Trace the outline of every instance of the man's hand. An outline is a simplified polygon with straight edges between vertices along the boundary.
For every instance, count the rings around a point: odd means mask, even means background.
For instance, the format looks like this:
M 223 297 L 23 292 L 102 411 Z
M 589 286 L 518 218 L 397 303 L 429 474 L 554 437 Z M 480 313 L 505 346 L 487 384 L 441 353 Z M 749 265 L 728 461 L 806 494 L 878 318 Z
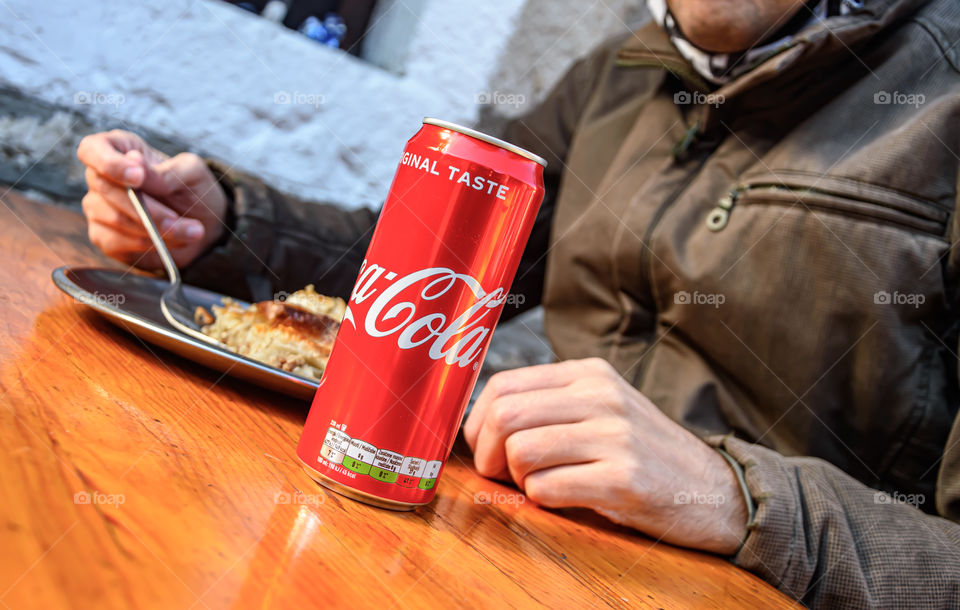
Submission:
M 671 543 L 723 554 L 735 553 L 746 533 L 747 512 L 744 498 L 733 469 L 717 451 L 666 416 L 642 394 L 628 384 L 608 363 L 597 358 L 516 369 L 493 376 L 478 398 L 463 430 L 467 441 L 473 450 L 477 469 L 483 476 L 513 480 L 534 501 L 546 507 L 589 507 L 615 521 Z
M 87 167 L 85 176 L 89 191 L 81 202 L 88 221 L 88 232 L 91 242 L 113 258 L 144 269 L 158 269 L 161 263 L 126 193 L 126 187 L 140 188 L 144 195 L 143 200 L 178 266 L 185 267 L 222 236 L 227 205 L 226 195 L 200 157 L 190 153 L 182 153 L 171 158 L 149 146 L 136 134 L 116 130 L 85 136 L 78 148 L 78 157 Z

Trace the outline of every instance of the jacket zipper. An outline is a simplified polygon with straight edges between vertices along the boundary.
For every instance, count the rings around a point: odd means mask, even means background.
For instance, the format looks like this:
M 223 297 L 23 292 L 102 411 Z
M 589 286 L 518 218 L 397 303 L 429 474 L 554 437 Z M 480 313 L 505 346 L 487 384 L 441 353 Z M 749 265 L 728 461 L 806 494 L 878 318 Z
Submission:
M 730 215 L 735 204 L 741 193 L 750 187 L 739 185 L 720 198 L 714 207 L 707 216 L 706 221 L 706 225 L 710 230 L 715 232 L 720 231 L 725 228 L 729 220 Z
M 941 236 L 945 227 L 947 212 L 932 210 L 925 213 L 915 210 L 908 210 L 890 207 L 878 202 L 853 196 L 827 192 L 807 187 L 798 188 L 780 184 L 758 183 L 740 183 L 719 199 L 707 215 L 705 222 L 708 229 L 715 232 L 722 231 L 727 225 L 737 203 L 748 193 L 766 193 L 780 199 L 793 197 L 800 203 L 802 195 L 813 195 L 823 199 L 822 203 L 808 203 L 803 207 L 820 208 L 842 213 L 847 207 L 860 206 L 859 215 L 865 215 L 879 220 L 886 219 L 896 223 L 895 216 L 901 216 L 902 220 L 898 224 L 906 224 L 921 231 Z M 885 214 L 863 212 L 863 206 L 875 208 Z
M 650 285 L 652 280 L 652 273 L 653 260 L 651 239 L 656 229 L 668 209 L 674 204 L 681 194 L 689 185 L 689 181 L 683 181 L 675 188 L 655 212 L 643 235 L 642 242 L 647 246 L 641 251 L 639 260 L 640 278 L 639 285 Z M 700 172 L 712 153 L 712 151 L 703 151 L 697 161 L 695 166 L 688 171 L 687 176 L 693 176 Z M 650 361 L 648 358 L 644 358 L 635 376 L 637 387 L 641 387 Z M 623 324 L 627 322 L 625 316 L 617 330 L 620 339 L 623 335 Z M 622 290 L 622 287 L 618 286 L 618 290 Z

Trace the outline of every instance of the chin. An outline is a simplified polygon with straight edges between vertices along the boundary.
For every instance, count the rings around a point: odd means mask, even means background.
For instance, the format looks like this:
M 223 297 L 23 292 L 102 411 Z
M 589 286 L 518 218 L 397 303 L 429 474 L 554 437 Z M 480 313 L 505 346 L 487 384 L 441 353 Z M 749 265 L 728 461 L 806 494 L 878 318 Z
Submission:
M 668 4 L 683 34 L 691 43 L 706 51 L 717 53 L 729 53 L 748 49 L 772 34 L 802 7 L 803 0 L 668 0 Z
M 685 27 L 681 25 L 681 29 L 688 41 L 705 51 L 716 53 L 729 53 L 741 51 L 749 48 L 758 41 L 763 32 L 745 31 L 740 23 L 741 28 L 697 27 Z M 683 23 L 678 19 L 678 23 Z

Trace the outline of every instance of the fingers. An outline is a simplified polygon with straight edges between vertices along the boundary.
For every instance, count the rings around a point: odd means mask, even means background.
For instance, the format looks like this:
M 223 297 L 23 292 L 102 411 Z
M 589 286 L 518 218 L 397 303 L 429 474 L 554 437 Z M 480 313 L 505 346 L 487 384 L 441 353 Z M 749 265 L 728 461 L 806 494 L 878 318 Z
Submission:
M 474 460 L 478 472 L 483 476 L 497 477 L 506 472 L 508 461 L 506 446 L 509 438 L 520 431 L 545 426 L 578 422 L 588 417 L 593 410 L 592 403 L 577 389 L 565 387 L 533 391 L 503 396 L 491 403 L 474 442 Z
M 81 201 L 82 209 L 89 223 L 97 223 L 116 231 L 121 232 L 132 237 L 144 237 L 148 235 L 139 220 L 134 220 L 110 203 L 99 193 L 91 191 L 86 194 Z
M 126 188 L 113 184 L 88 167 L 85 176 L 90 191 L 82 201 L 83 210 L 89 221 L 94 221 L 132 236 L 146 236 L 146 232 L 128 197 Z M 174 211 L 152 197 L 145 195 L 141 199 L 168 245 L 172 247 L 194 243 L 204 237 L 204 229 L 203 224 L 194 219 L 182 218 Z
M 202 158 L 192 153 L 181 153 L 154 165 L 147 164 L 142 190 L 167 202 L 179 215 L 199 218 L 210 217 L 222 218 L 225 206 L 225 198 L 218 203 L 217 196 L 223 198 L 222 191 L 214 176 Z
M 163 195 L 175 188 L 174 181 L 169 180 L 162 171 L 156 172 L 150 170 L 168 161 L 167 156 L 149 146 L 136 134 L 120 130 L 90 134 L 83 138 L 78 147 L 77 156 L 85 165 L 115 184 L 126 187 L 142 188 L 149 193 Z
M 154 165 L 144 163 L 141 156 L 140 161 L 145 172 L 141 188 L 143 192 L 160 197 L 166 196 L 181 187 L 188 180 L 183 176 L 178 176 L 177 171 L 183 163 L 174 161 L 183 155 L 178 155 Z
M 107 179 L 118 185 L 136 187 L 141 186 L 145 176 L 143 158 L 140 149 L 145 148 L 146 144 L 137 135 L 127 132 L 115 130 L 114 131 L 91 134 L 83 138 L 78 146 L 77 155 L 82 163 Z M 131 156 L 126 153 L 137 150 L 137 154 Z
M 130 235 L 98 222 L 93 221 L 88 223 L 88 234 L 90 241 L 107 255 L 111 257 L 125 262 L 152 249 L 152 243 L 147 235 L 139 236 Z
M 532 473 L 560 466 L 594 462 L 606 455 L 608 449 L 603 446 L 604 434 L 599 428 L 610 424 L 599 422 L 579 422 L 568 424 L 551 425 L 517 431 L 507 439 L 504 446 L 509 473 L 520 488 L 524 488 L 526 478 Z
M 586 507 L 595 508 L 607 505 L 616 492 L 611 490 L 609 482 L 612 476 L 620 476 L 615 472 L 610 472 L 610 463 L 605 461 L 557 466 L 536 471 L 525 477 L 523 489 L 526 495 L 539 505 L 550 508 Z
M 128 197 L 127 188 L 113 183 L 91 168 L 86 168 L 85 177 L 90 194 L 99 196 L 100 200 L 111 208 L 116 213 L 122 215 L 132 221 L 137 225 L 141 224 L 139 218 Z M 152 198 L 144 197 L 144 202 L 151 216 L 158 227 L 165 221 L 174 220 L 178 217 L 176 213 Z M 91 207 L 92 212 L 98 209 Z
M 491 404 L 498 398 L 502 396 L 542 389 L 563 387 L 585 376 L 618 375 L 606 361 L 595 358 L 580 360 L 571 360 L 550 364 L 527 367 L 499 373 L 490 378 L 474 405 L 463 430 L 465 439 L 472 449 L 476 449 L 476 441 Z
M 198 182 L 201 177 L 212 176 L 209 169 L 203 159 L 199 156 L 193 153 L 180 153 L 174 156 L 152 166 L 152 169 L 159 174 L 173 174 L 183 182 L 188 184 Z M 172 188 L 177 188 L 182 185 L 173 184 Z M 198 198 L 203 193 L 197 193 Z
M 154 254 L 150 254 L 154 247 L 142 224 L 119 212 L 96 193 L 91 192 L 84 197 L 82 204 L 88 223 L 88 232 L 91 242 L 109 256 L 123 262 L 134 264 L 139 267 L 151 269 L 157 267 L 152 261 L 159 260 Z M 190 245 L 198 242 L 189 236 L 193 230 L 193 225 L 184 230 L 183 221 L 176 221 L 161 230 L 165 241 L 171 251 L 175 252 L 185 244 Z

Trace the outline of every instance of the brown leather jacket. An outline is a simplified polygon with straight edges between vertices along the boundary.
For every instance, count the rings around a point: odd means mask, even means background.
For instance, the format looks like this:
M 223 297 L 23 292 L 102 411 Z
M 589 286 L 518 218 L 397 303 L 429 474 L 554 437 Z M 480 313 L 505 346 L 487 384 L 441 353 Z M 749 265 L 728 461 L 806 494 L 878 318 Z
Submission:
M 960 443 L 958 365 L 958 188 L 960 153 L 960 4 L 955 0 L 866 0 L 863 9 L 810 26 L 763 64 L 718 90 L 710 91 L 655 24 L 607 45 L 578 63 L 541 107 L 508 126 L 504 137 L 549 159 L 548 195 L 513 289 L 545 307 L 547 336 L 560 359 L 602 356 L 670 416 L 722 447 L 742 465 L 757 512 L 744 545 L 733 560 L 810 606 L 960 606 Z M 375 213 L 300 203 L 240 176 L 236 180 L 236 234 L 189 269 L 186 278 L 243 297 L 263 298 L 313 282 L 328 292 L 348 294 L 374 224 Z

